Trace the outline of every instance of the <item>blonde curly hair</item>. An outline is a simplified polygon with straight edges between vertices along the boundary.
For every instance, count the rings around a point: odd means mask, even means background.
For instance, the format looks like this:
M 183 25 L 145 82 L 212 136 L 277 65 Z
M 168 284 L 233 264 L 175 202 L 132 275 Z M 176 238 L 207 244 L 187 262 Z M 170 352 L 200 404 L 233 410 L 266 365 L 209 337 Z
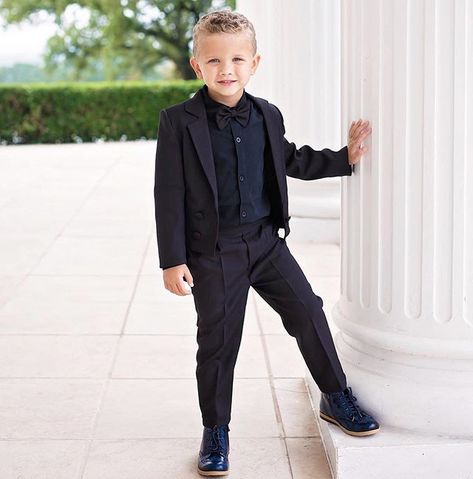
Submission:
M 200 38 L 205 34 L 222 33 L 235 33 L 247 32 L 255 56 L 257 50 L 256 34 L 253 25 L 244 15 L 228 9 L 224 9 L 208 13 L 199 18 L 198 22 L 194 25 L 192 33 L 193 43 L 192 53 L 195 58 L 198 51 Z

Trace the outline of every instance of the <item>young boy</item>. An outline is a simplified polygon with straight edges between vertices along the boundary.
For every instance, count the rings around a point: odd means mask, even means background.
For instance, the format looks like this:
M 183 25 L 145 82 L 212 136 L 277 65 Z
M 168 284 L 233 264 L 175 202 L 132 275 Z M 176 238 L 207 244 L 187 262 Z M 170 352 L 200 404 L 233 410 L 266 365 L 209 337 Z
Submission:
M 308 368 L 321 391 L 320 417 L 339 426 L 347 434 L 362 436 L 378 432 L 379 425 L 373 417 L 361 410 L 346 381 L 322 307 L 324 301 L 313 292 L 304 274 L 289 250 L 285 240 L 290 231 L 289 224 L 286 175 L 306 180 L 335 176 L 351 175 L 353 166 L 368 149 L 360 144 L 371 131 L 367 122 L 352 123 L 349 134 L 349 145 L 338 151 L 324 149 L 318 152 L 306 145 L 298 149 L 284 138 L 285 131 L 282 114 L 276 106 L 245 91 L 245 87 L 260 62 L 253 25 L 242 15 L 226 9 L 202 16 L 193 29 L 193 55 L 190 62 L 197 76 L 205 82 L 192 98 L 161 111 L 156 155 L 155 202 L 159 257 L 166 289 L 178 295 L 193 294 L 197 317 L 197 386 L 204 429 L 197 466 L 200 475 L 228 475 L 229 429 L 234 368 L 240 344 L 248 292 L 250 285 L 279 314 L 288 333 L 295 338 Z M 278 228 L 284 228 L 284 238 L 279 237 Z

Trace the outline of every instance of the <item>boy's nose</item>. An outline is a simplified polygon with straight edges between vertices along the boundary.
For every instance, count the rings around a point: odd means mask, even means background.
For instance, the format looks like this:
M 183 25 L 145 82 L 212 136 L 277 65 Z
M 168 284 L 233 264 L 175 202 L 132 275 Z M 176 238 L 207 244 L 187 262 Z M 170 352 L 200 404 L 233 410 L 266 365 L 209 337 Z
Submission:
M 222 63 L 221 66 L 220 76 L 231 75 L 232 73 L 232 66 L 231 62 L 228 64 L 226 64 Z

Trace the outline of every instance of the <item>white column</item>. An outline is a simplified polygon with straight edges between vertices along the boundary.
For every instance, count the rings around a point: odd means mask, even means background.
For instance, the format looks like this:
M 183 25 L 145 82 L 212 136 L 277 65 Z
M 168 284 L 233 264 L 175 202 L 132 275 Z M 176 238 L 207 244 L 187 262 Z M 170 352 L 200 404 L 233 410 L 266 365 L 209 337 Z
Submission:
M 255 27 L 259 53 L 262 57 L 257 72 L 251 79 L 247 86 L 249 92 L 265 98 L 279 106 L 285 117 L 287 136 L 292 141 L 337 148 L 341 148 L 340 127 L 340 3 L 327 0 L 299 0 L 295 3 L 284 0 L 237 0 L 237 11 L 248 17 Z
M 308 144 L 316 149 L 329 148 L 337 150 L 346 144 L 346 135 L 343 139 L 340 134 L 341 109 L 340 94 L 340 1 L 326 0 L 299 0 L 295 2 L 284 0 L 237 0 L 236 10 L 248 17 L 255 27 L 258 49 L 262 57 L 257 73 L 251 79 L 247 86 L 249 92 L 265 98 L 279 107 L 284 115 L 287 140 L 295 142 L 298 147 Z M 340 243 L 340 178 L 329 178 L 312 182 L 306 182 L 288 177 L 289 211 L 291 218 L 291 240 L 307 240 Z
M 350 121 L 359 117 L 370 120 L 374 132 L 367 144 L 370 150 L 356 167 L 354 176 L 342 179 L 342 244 L 341 295 L 333 310 L 333 318 L 339 329 L 335 342 L 349 382 L 362 401 L 379 419 L 382 425 L 410 431 L 473 439 L 473 3 L 469 0 L 366 0 L 354 1 L 342 0 L 342 124 L 346 132 Z

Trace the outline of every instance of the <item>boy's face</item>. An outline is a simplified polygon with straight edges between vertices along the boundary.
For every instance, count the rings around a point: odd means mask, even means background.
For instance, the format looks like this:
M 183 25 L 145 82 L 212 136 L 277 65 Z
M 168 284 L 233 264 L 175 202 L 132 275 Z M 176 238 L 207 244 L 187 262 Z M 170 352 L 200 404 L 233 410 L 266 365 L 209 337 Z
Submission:
M 197 56 L 190 59 L 190 63 L 198 78 L 202 79 L 208 87 L 209 95 L 215 100 L 228 106 L 235 106 L 241 97 L 245 86 L 256 70 L 260 60 L 260 54 L 253 55 L 252 48 L 248 33 L 242 32 L 237 34 L 223 33 L 206 34 L 201 37 Z

